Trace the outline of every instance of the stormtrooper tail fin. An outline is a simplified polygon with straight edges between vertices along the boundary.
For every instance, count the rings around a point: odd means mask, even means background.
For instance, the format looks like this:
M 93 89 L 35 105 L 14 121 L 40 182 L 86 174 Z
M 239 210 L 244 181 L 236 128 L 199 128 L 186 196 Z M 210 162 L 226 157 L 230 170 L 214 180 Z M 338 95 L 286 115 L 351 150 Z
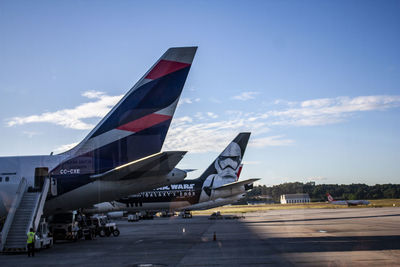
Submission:
M 228 166 L 234 169 L 236 174 L 240 174 L 239 170 L 240 168 L 242 159 L 244 155 L 248 142 L 251 132 L 245 132 L 243 133 L 239 133 L 236 137 L 221 153 L 202 174 L 198 179 L 202 181 L 205 181 L 209 175 L 217 174 L 219 170 L 224 169 Z

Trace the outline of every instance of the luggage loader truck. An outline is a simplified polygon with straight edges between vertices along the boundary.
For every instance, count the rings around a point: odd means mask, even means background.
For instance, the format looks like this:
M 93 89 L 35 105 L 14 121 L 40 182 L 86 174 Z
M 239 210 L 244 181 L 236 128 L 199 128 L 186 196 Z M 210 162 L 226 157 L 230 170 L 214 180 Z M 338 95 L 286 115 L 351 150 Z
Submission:
M 53 234 L 54 243 L 58 240 L 67 240 L 76 241 L 84 237 L 86 241 L 87 240 L 94 239 L 95 235 L 95 227 L 87 222 L 86 218 L 79 214 L 78 213 L 78 217 L 75 211 L 71 213 L 62 213 L 53 215 L 51 219 L 51 225 L 50 227 Z
M 75 223 L 75 214 L 73 213 L 58 213 L 60 214 L 55 214 L 51 216 L 50 217 L 50 228 L 52 232 L 53 235 L 54 243 L 59 240 L 68 240 L 77 241 L 78 239 L 78 232 L 77 223 Z
M 42 218 L 37 228 L 35 239 L 35 249 L 38 250 L 39 250 L 43 248 L 49 248 L 53 246 L 53 238 L 51 233 L 49 230 L 48 224 L 44 218 Z

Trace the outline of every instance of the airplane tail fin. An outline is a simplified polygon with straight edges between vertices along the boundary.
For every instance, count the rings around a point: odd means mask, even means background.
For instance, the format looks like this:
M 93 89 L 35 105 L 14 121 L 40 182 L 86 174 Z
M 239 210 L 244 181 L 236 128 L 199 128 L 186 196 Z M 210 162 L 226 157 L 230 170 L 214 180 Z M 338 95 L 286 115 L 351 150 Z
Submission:
M 330 202 L 334 201 L 333 197 L 328 193 L 326 195 L 328 199 L 329 203 Z
M 71 150 L 66 152 L 69 157 L 82 157 L 93 158 L 96 163 L 96 172 L 108 169 L 151 155 L 160 151 L 162 147 L 180 96 L 196 52 L 197 47 L 178 47 L 168 49 L 163 55 L 128 92 L 119 102 L 100 122 L 88 135 L 84 140 Z
M 241 162 L 245 152 L 248 142 L 251 133 L 247 132 L 239 133 L 236 137 L 223 151 L 212 163 L 203 173 L 198 179 L 202 181 L 206 181 L 208 177 L 217 175 L 224 178 L 224 184 L 236 181 L 237 180 L 241 170 Z M 214 186 L 220 186 L 223 184 L 214 184 Z
M 238 181 L 240 177 L 241 172 L 243 167 L 243 163 L 242 165 L 241 163 L 236 173 L 237 178 L 236 181 Z

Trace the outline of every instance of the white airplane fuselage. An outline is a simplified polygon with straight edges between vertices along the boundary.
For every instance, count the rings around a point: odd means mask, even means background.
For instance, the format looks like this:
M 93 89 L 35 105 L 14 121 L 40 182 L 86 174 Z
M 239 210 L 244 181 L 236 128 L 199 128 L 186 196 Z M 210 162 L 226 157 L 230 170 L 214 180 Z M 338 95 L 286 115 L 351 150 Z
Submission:
M 46 155 L 44 156 L 26 156 L 4 157 L 0 157 L 0 177 L 2 178 L 0 184 L 0 218 L 7 215 L 7 213 L 10 208 L 19 184 L 23 176 L 27 181 L 28 186 L 33 186 L 34 182 L 35 168 L 40 167 L 47 167 L 51 169 L 61 163 L 65 156 L 55 155 Z
M 120 201 L 105 202 L 97 204 L 92 208 L 85 209 L 85 212 L 92 213 L 105 213 L 119 211 L 135 212 L 142 211 L 170 211 L 193 210 L 203 210 L 234 203 L 244 197 L 244 193 L 247 191 L 243 185 L 232 188 L 228 190 L 213 190 L 209 197 L 200 197 L 202 189 L 199 187 L 195 188 L 195 184 L 194 184 L 188 180 L 181 183 L 182 184 L 189 184 L 194 186 L 183 189 L 165 191 L 166 188 L 170 189 L 173 184 L 168 187 L 160 188 L 127 197 Z
M 175 168 L 169 174 L 162 176 L 154 176 L 118 181 L 111 181 L 95 180 L 79 187 L 59 196 L 51 196 L 46 202 L 45 209 L 45 213 L 51 213 L 89 207 L 97 203 L 105 201 L 109 201 L 129 195 L 152 189 L 158 187 L 182 181 L 186 176 L 185 172 Z M 0 157 L 0 177 L 2 177 L 0 184 L 0 218 L 7 215 L 7 213 L 10 208 L 19 184 L 23 176 L 27 181 L 28 186 L 34 186 L 34 180 L 35 168 L 40 167 L 46 167 L 50 170 L 54 168 L 62 162 L 66 157 L 62 155 L 52 155 L 50 156 L 32 156 L 10 157 Z M 76 182 L 76 179 L 71 179 L 71 185 Z

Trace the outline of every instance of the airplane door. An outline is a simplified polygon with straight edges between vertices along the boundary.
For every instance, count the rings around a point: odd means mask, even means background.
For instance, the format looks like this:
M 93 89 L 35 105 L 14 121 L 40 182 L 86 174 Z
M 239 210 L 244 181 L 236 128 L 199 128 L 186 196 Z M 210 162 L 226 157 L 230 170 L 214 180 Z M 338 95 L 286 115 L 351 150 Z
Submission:
M 34 186 L 34 188 L 37 190 L 42 190 L 45 178 L 48 177 L 48 168 L 46 167 L 37 167 L 39 168 L 35 168 Z
M 52 177 L 51 178 L 51 186 L 50 184 L 51 188 L 50 189 L 52 197 L 53 196 L 57 196 L 57 179 Z

